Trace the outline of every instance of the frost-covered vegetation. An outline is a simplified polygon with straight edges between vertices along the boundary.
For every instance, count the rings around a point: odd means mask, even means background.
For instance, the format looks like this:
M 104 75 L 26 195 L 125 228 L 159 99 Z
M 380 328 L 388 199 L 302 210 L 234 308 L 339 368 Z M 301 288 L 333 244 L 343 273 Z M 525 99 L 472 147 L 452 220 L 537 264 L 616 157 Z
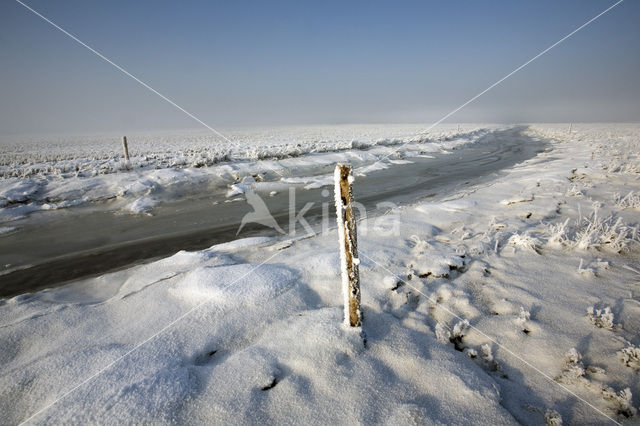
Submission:
M 614 322 L 614 315 L 610 307 L 606 307 L 603 309 L 596 309 L 592 306 L 587 309 L 587 313 L 589 321 L 594 325 L 599 328 L 610 330 L 615 330 L 618 326 Z
M 362 125 L 358 126 L 342 126 L 233 131 L 228 133 L 231 143 L 216 135 L 199 133 L 187 134 L 148 134 L 130 135 L 131 166 L 136 169 L 193 168 L 210 167 L 221 163 L 236 162 L 253 162 L 263 160 L 276 160 L 330 152 L 342 152 L 350 150 L 366 150 L 410 144 L 414 147 L 436 142 L 444 143 L 464 139 L 475 139 L 487 134 L 488 130 L 477 127 L 464 134 L 457 134 L 452 127 L 426 134 L 422 133 L 420 126 L 388 126 Z M 15 138 L 2 141 L 3 150 L 0 156 L 0 178 L 56 177 L 60 178 L 85 177 L 128 171 L 122 157 L 119 135 L 101 135 L 96 136 L 73 136 L 58 140 L 30 138 Z
M 453 126 L 441 126 L 428 134 L 422 133 L 419 126 L 387 126 L 361 125 L 301 129 L 289 128 L 274 130 L 231 132 L 232 143 L 211 135 L 131 135 L 129 139 L 130 161 L 125 163 L 121 153 L 120 137 L 110 136 L 76 138 L 54 141 L 45 139 L 0 141 L 0 222 L 15 220 L 35 211 L 62 209 L 89 203 L 102 203 L 115 200 L 114 208 L 137 214 L 146 212 L 161 202 L 176 202 L 191 196 L 217 192 L 237 195 L 230 187 L 241 183 L 247 177 L 267 175 L 271 182 L 280 180 L 286 190 L 287 184 L 307 182 L 307 188 L 331 185 L 330 175 L 317 176 L 318 170 L 330 169 L 347 155 L 357 175 L 389 167 L 409 156 L 445 152 L 491 137 L 491 132 L 496 126 L 475 126 L 463 133 L 456 132 Z
M 616 206 L 623 208 L 629 208 L 640 209 L 640 194 L 635 194 L 632 190 L 628 194 L 623 197 L 618 193 L 614 195 Z
M 563 223 L 549 224 L 549 236 L 548 243 L 551 245 L 572 247 L 580 250 L 595 249 L 606 249 L 620 252 L 626 249 L 633 244 L 638 244 L 640 235 L 638 231 L 638 225 L 633 226 L 629 226 L 625 224 L 623 219 L 612 214 L 604 218 L 599 215 L 598 209 L 596 206 L 593 211 L 587 216 L 581 216 L 571 224 L 570 219 L 566 219 Z
M 638 371 L 640 370 L 640 348 L 632 345 L 630 345 L 618 352 L 620 359 L 626 366 Z
M 612 194 L 636 194 L 640 189 L 640 125 L 574 125 L 570 135 L 566 125 L 533 125 L 526 131 L 527 137 L 548 143 L 544 152 L 509 169 L 402 207 L 384 216 L 363 220 L 359 226 L 375 219 L 383 230 L 400 223 L 399 234 L 367 233 L 358 238 L 364 335 L 344 327 L 336 232 L 303 239 L 249 238 L 194 252 L 181 252 L 168 258 L 62 287 L 0 301 L 0 343 L 3 348 L 0 381 L 0 410 L 6 423 L 19 423 L 57 399 L 64 397 L 33 419 L 42 423 L 291 423 L 584 424 L 637 421 L 640 312 L 638 300 L 638 211 Z M 65 394 L 87 378 L 92 378 L 76 390 Z

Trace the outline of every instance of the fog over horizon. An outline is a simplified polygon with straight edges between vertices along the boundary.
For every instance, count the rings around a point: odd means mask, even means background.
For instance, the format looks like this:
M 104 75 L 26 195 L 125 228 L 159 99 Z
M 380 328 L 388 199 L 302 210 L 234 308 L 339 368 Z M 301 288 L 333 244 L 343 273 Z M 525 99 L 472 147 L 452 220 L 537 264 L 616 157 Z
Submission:
M 27 4 L 208 124 L 219 130 L 244 128 L 359 123 L 433 123 L 616 2 L 603 0 L 521 3 L 459 1 L 451 4 L 372 2 L 233 2 L 106 2 L 71 0 L 63 2 L 28 0 Z M 208 130 L 19 4 L 12 0 L 0 3 L 0 44 L 2 63 L 0 70 L 0 136 L 85 134 Z M 446 120 L 450 123 L 616 122 L 640 121 L 640 25 L 640 3 L 627 0 Z

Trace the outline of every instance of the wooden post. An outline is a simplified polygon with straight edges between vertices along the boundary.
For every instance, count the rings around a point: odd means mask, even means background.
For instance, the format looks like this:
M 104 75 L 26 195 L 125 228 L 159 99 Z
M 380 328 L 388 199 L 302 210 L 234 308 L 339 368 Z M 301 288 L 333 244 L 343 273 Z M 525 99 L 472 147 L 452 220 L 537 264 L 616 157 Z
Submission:
M 127 140 L 126 136 L 122 136 L 122 141 L 124 152 L 125 161 L 128 162 L 129 162 L 129 156 Z
M 572 123 L 570 123 L 569 129 L 568 133 L 571 134 L 572 130 Z
M 353 179 L 351 166 L 338 164 L 334 172 L 335 194 L 335 200 L 340 249 L 341 269 L 345 312 L 344 323 L 354 327 L 360 327 L 362 323 L 362 316 L 360 308 L 359 258 L 358 259 L 356 224 L 352 206 L 353 201 L 352 186 Z

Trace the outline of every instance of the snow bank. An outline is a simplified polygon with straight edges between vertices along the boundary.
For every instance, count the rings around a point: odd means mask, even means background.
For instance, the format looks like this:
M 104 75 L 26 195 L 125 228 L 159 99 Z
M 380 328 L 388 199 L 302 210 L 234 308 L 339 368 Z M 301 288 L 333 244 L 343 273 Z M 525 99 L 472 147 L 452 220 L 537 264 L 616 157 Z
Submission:
M 128 165 L 119 157 L 120 139 L 112 136 L 72 137 L 56 141 L 49 139 L 20 139 L 3 141 L 3 151 L 0 155 L 0 222 L 22 218 L 34 211 L 47 210 L 42 205 L 64 208 L 81 204 L 120 200 L 114 207 L 133 214 L 150 214 L 157 203 L 174 201 L 209 192 L 227 192 L 228 197 L 243 194 L 258 174 L 267 175 L 271 181 L 281 178 L 284 183 L 305 183 L 308 189 L 330 185 L 330 176 L 305 175 L 347 157 L 358 166 L 361 174 L 390 167 L 391 161 L 405 161 L 402 157 L 451 149 L 475 142 L 491 133 L 488 127 L 478 127 L 459 135 L 452 127 L 440 126 L 440 130 L 421 135 L 419 126 L 339 126 L 307 129 L 281 129 L 277 131 L 247 131 L 230 133 L 233 143 L 217 141 L 212 135 L 138 135 L 129 138 L 131 160 Z
M 244 305 L 253 305 L 266 302 L 277 297 L 281 293 L 294 286 L 296 276 L 294 272 L 288 269 L 271 265 L 262 265 L 259 275 L 249 277 L 257 266 L 242 264 L 241 265 L 200 267 L 187 273 L 181 282 L 169 290 L 172 295 L 183 300 L 196 304 L 214 300 L 216 305 L 222 307 Z

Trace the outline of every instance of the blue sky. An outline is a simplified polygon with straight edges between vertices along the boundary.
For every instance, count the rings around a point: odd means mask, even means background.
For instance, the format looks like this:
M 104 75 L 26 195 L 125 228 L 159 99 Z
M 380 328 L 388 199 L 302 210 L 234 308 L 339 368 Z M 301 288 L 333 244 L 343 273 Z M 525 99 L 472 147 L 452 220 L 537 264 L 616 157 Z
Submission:
M 243 126 L 349 123 L 432 123 L 615 2 L 600 0 L 560 1 L 495 1 L 459 0 L 454 2 L 296 1 L 165 1 L 25 0 L 23 1 L 214 127 L 222 129 Z M 199 128 L 198 124 L 12 0 L 0 1 L 0 134 L 51 134 L 188 129 Z M 628 0 L 449 119 L 449 122 L 640 121 L 640 1 Z

